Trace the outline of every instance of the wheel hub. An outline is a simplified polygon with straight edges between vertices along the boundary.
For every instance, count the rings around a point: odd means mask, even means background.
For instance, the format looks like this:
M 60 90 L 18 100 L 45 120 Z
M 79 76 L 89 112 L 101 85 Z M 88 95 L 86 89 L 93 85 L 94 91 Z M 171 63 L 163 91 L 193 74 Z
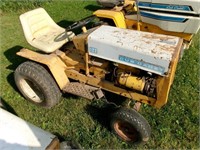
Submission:
M 19 83 L 21 86 L 23 90 L 29 98 L 33 100 L 33 101 L 37 103 L 41 103 L 44 99 L 44 97 L 41 93 L 41 91 L 38 87 L 37 85 L 36 85 L 32 82 L 26 79 L 21 78 L 19 82 Z
M 122 139 L 126 141 L 130 141 L 134 142 L 136 141 L 138 137 L 138 133 L 136 129 L 130 124 L 129 123 L 124 121 L 119 120 L 114 123 L 114 128 L 116 132 Z

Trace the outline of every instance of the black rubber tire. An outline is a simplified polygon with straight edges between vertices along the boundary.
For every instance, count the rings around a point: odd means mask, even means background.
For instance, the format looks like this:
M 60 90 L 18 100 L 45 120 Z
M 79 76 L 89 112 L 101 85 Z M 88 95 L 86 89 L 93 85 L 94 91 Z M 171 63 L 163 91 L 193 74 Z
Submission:
M 111 128 L 116 135 L 121 139 L 128 143 L 136 145 L 142 144 L 146 143 L 149 139 L 151 134 L 151 128 L 149 124 L 145 118 L 136 111 L 132 109 L 124 108 L 119 108 L 111 114 Z
M 61 95 L 60 88 L 59 90 L 58 86 L 53 78 L 47 70 L 41 65 L 35 62 L 30 61 L 26 61 L 18 66 L 14 74 L 15 82 L 19 90 L 26 99 L 35 104 L 43 107 L 50 108 L 57 104 L 59 102 Z

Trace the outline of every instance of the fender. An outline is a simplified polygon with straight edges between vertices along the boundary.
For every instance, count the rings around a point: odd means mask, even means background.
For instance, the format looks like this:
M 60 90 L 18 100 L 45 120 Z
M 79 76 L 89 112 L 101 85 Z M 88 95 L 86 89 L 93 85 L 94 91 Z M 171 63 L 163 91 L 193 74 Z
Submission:
M 41 54 L 25 48 L 23 48 L 16 54 L 20 56 L 36 62 L 46 65 L 50 70 L 50 71 L 58 85 L 61 90 L 69 83 L 69 80 L 66 74 L 65 75 L 65 71 L 67 68 L 66 64 L 62 61 L 60 57 L 54 53 L 50 54 Z M 61 53 L 60 55 L 62 55 Z
M 182 48 L 183 40 L 182 38 L 179 42 L 178 46 L 177 47 L 177 51 L 174 53 L 173 58 L 171 62 L 171 65 L 169 74 L 165 77 L 158 77 L 157 82 L 157 92 L 155 93 L 158 93 L 157 98 L 157 100 L 155 104 L 154 103 L 154 107 L 158 108 L 158 109 L 165 105 L 167 102 L 170 89 L 171 86 L 173 82 L 175 75 L 176 70 L 180 56 L 179 58 Z
M 93 13 L 93 14 L 98 17 L 101 18 L 105 18 L 110 19 L 114 21 L 116 27 L 122 28 L 126 28 L 126 24 L 124 16 L 122 12 L 120 12 L 109 10 L 98 10 Z

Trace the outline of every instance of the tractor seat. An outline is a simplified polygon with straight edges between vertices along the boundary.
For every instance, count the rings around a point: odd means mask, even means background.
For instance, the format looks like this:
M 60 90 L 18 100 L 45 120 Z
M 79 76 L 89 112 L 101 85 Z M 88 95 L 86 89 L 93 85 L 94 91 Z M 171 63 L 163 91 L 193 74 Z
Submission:
M 67 31 L 63 28 L 57 25 L 43 8 L 38 8 L 33 10 L 32 10 L 20 15 L 20 20 L 23 30 L 25 37 L 28 43 L 32 46 L 46 53 L 51 53 L 63 46 L 63 45 L 69 41 L 71 41 L 75 34 L 72 32 L 65 32 Z

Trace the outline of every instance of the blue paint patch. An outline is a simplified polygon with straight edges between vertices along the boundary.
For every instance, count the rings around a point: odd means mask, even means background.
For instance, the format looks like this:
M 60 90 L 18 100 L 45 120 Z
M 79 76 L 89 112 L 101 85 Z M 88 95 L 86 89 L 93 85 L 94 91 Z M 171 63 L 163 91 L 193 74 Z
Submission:
M 139 2 L 138 6 L 141 7 L 139 6 L 146 7 L 151 7 L 151 3 L 143 2 Z
M 192 11 L 190 8 L 190 6 L 186 6 L 176 5 L 160 4 L 153 3 L 143 2 L 139 2 L 139 6 L 138 4 L 139 8 L 140 6 L 144 7 L 148 7 L 161 9 L 174 10 L 178 10 L 181 11 L 179 10 L 184 11 Z
M 168 9 L 171 10 L 178 10 L 187 11 L 191 11 L 190 7 L 188 6 L 173 5 L 159 4 L 151 4 L 151 7 L 154 8 Z
M 98 52 L 97 48 L 91 47 L 89 47 L 89 52 L 92 53 L 97 54 Z
M 121 61 L 132 64 L 142 67 L 149 69 L 147 70 L 152 70 L 152 71 L 161 73 L 163 75 L 165 71 L 164 67 L 158 66 L 144 62 L 145 61 L 140 61 L 135 59 L 120 55 L 119 54 L 119 58 L 117 58 Z
M 162 16 L 158 15 L 145 12 L 140 11 L 142 12 L 140 12 L 141 16 L 142 16 L 155 19 L 160 20 L 168 21 L 175 22 L 184 22 L 188 19 L 184 18 L 180 18 L 168 16 Z

